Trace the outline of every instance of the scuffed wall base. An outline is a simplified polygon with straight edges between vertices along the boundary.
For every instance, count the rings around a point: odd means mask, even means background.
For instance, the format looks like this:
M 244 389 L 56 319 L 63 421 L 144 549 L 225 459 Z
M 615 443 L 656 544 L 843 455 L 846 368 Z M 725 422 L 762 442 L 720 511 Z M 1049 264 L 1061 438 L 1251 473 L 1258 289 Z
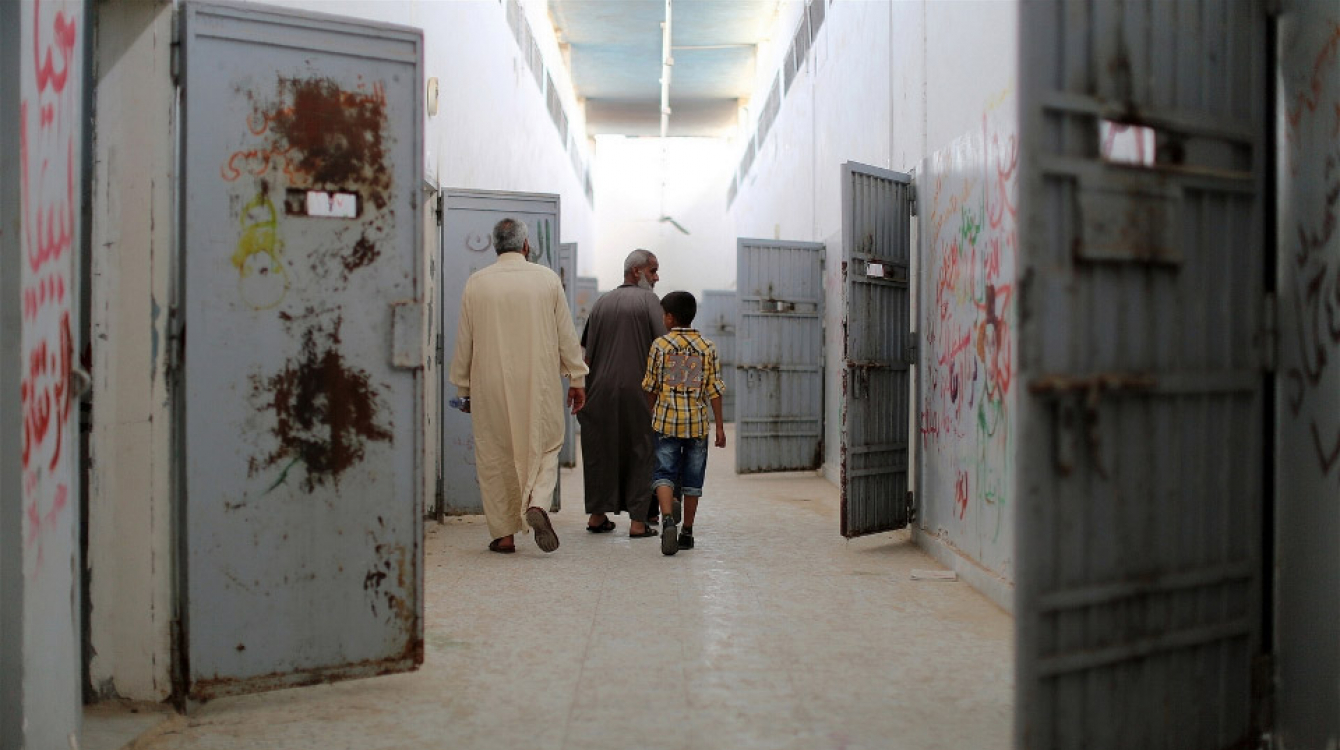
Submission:
M 955 571 L 960 578 L 1008 613 L 1014 615 L 1014 583 L 1007 580 L 984 568 L 936 535 L 930 533 L 914 524 L 912 530 L 915 543 L 947 568 Z

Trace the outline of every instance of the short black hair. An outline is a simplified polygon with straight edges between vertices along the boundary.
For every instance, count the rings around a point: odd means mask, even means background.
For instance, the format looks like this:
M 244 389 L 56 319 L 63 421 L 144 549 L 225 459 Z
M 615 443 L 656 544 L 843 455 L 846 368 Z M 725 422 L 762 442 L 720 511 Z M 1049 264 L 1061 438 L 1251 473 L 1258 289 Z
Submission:
M 697 304 L 694 296 L 686 291 L 674 291 L 665 295 L 661 302 L 664 311 L 672 316 L 679 327 L 687 327 L 691 326 L 696 315 Z

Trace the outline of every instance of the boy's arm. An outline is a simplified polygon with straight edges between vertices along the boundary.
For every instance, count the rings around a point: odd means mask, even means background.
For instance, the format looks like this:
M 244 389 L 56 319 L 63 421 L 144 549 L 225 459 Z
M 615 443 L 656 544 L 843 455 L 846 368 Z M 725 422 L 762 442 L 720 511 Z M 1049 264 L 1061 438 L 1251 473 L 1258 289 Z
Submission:
M 715 440 L 716 447 L 721 448 L 726 447 L 726 438 L 724 430 L 722 407 L 722 400 L 720 396 L 713 396 L 710 401 L 714 415 L 716 431 Z

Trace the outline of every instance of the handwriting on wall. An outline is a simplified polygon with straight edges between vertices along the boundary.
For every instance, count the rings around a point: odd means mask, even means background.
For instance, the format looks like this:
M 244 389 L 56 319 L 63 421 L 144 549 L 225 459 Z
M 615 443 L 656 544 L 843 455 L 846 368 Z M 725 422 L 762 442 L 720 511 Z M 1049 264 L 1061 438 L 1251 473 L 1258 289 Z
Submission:
M 24 511 L 25 575 L 34 576 L 42 567 L 44 541 L 52 534 L 71 527 L 73 520 L 68 510 L 72 469 L 72 395 L 70 390 L 73 347 L 71 324 L 74 250 L 77 235 L 79 141 L 82 79 L 79 47 L 83 28 L 82 3 L 36 0 L 22 5 L 23 44 L 21 53 L 20 148 L 22 332 L 21 388 Z
M 928 201 L 923 242 L 927 267 L 922 270 L 924 295 L 921 327 L 928 351 L 924 366 L 920 422 L 927 467 L 927 493 L 954 498 L 953 517 L 961 522 L 972 518 L 985 541 L 999 543 L 1013 478 L 1013 438 L 1010 426 L 1014 369 L 1014 288 L 1016 245 L 1016 196 L 1018 145 L 1013 118 L 990 114 L 984 116 L 980 131 L 964 137 L 931 157 L 926 172 Z
M 1284 318 L 1293 325 L 1282 332 L 1285 395 L 1290 417 L 1303 434 L 1322 476 L 1340 478 L 1340 415 L 1335 406 L 1340 390 L 1340 297 L 1340 232 L 1337 228 L 1337 213 L 1340 208 L 1340 16 L 1328 23 L 1307 29 L 1309 38 L 1284 47 L 1285 155 L 1289 172 L 1284 214 L 1281 218 L 1284 299 L 1292 302 Z

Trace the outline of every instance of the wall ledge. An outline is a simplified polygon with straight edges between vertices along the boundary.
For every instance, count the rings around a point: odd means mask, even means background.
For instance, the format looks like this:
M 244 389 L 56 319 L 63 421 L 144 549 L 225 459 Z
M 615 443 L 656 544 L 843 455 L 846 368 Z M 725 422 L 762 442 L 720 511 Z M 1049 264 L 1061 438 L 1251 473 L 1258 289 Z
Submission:
M 913 524 L 912 535 L 915 543 L 943 565 L 957 573 L 960 578 L 1010 615 L 1014 616 L 1014 583 L 987 569 L 941 538 Z

